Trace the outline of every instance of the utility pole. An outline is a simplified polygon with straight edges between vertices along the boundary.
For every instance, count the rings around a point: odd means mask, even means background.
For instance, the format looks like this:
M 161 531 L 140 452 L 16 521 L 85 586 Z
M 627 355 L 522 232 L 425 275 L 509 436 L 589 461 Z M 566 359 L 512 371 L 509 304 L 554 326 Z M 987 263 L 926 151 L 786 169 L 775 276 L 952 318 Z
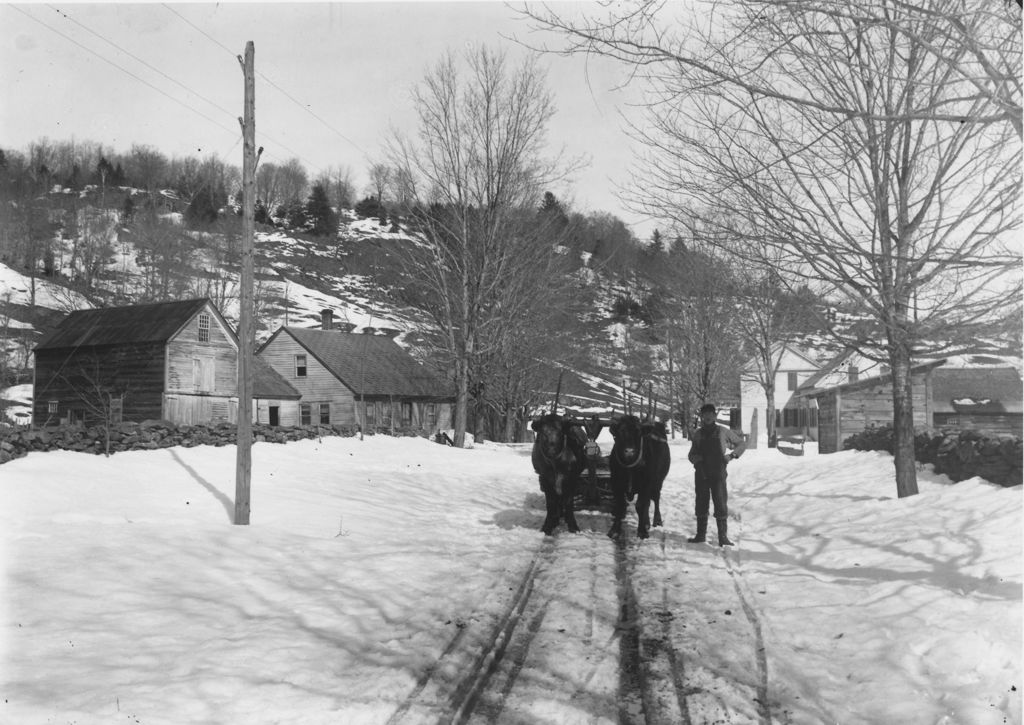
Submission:
M 244 60 L 239 56 L 244 75 L 244 117 L 239 119 L 243 133 L 243 230 L 241 242 L 240 303 L 239 326 L 237 444 L 234 525 L 248 525 L 250 521 L 250 492 L 251 470 L 253 374 L 253 304 L 254 270 L 253 254 L 254 238 L 255 167 L 256 163 L 254 106 L 254 43 L 247 41 Z

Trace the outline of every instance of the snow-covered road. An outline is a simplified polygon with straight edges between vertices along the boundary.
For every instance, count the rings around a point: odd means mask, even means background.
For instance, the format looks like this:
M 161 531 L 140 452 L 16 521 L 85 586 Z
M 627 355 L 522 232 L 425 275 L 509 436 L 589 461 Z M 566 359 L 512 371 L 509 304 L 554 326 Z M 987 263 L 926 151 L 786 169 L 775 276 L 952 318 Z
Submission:
M 426 723 L 672 723 L 990 725 L 1021 722 L 1021 488 L 1002 488 L 976 480 L 954 484 L 923 469 L 918 496 L 897 500 L 889 455 L 851 452 L 796 458 L 756 449 L 729 467 L 732 550 L 685 543 L 693 528 L 692 469 L 685 464 L 686 441 L 672 441 L 673 466 L 661 497 L 665 526 L 639 542 L 631 511 L 621 546 L 607 537 L 608 515 L 580 513 L 581 534 L 542 535 L 543 505 L 526 447 L 486 444 L 460 451 L 424 440 L 375 437 L 254 445 L 251 526 L 231 526 L 236 451 L 206 446 L 120 453 L 109 458 L 65 452 L 36 453 L 0 466 L 0 535 L 3 593 L 0 610 L 0 723 L 73 723 L 370 725 Z

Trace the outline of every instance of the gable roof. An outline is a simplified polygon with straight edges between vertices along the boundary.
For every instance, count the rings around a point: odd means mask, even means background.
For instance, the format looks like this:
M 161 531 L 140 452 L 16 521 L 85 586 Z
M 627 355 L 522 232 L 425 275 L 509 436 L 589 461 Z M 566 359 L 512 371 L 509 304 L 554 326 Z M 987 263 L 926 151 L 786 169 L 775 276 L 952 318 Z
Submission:
M 836 372 L 843 362 L 847 361 L 856 351 L 850 346 L 845 348 L 822 364 L 819 370 L 800 384 L 798 390 L 810 390 L 818 387 L 819 383 L 828 376 Z
M 800 368 L 800 370 L 810 369 L 817 370 L 821 364 L 814 359 L 811 353 L 791 343 L 773 343 L 771 352 L 773 357 L 777 355 L 780 362 L 784 361 L 787 355 L 794 357 L 807 364 L 807 368 Z M 758 359 L 755 357 L 748 360 L 743 366 L 743 370 L 750 370 L 759 368 Z M 795 369 L 790 366 L 780 366 L 779 372 L 789 371 Z
M 1010 412 L 1019 413 L 1023 410 L 1024 385 L 1016 369 L 1010 367 L 990 368 L 968 368 L 937 369 L 932 381 L 932 398 L 935 412 L 947 413 L 952 412 Z
M 292 399 L 297 400 L 301 398 L 301 393 L 265 361 L 258 357 L 253 357 L 253 397 L 261 399 Z
M 129 342 L 134 343 L 166 342 L 207 305 L 233 337 L 234 333 L 208 298 L 198 298 L 183 301 L 165 302 L 110 308 L 102 308 L 73 311 L 36 345 L 35 350 L 53 350 L 86 346 L 110 345 Z
M 261 349 L 280 334 L 288 334 L 352 391 L 357 395 L 450 398 L 454 396 L 448 383 L 420 363 L 388 336 L 307 328 L 281 327 Z
M 855 381 L 819 388 L 801 386 L 794 392 L 794 397 L 819 398 L 833 391 L 853 391 L 868 388 L 878 384 L 886 384 L 892 380 L 892 373 L 890 371 L 879 375 L 863 378 Z M 945 358 L 912 366 L 910 372 L 913 375 L 929 373 L 946 363 Z

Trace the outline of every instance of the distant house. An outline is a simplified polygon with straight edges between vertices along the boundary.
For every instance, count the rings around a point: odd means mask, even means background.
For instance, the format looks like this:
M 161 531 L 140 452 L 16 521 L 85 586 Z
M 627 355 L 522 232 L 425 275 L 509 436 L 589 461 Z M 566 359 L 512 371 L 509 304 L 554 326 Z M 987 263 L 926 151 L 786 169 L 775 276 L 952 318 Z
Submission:
M 820 454 L 841 451 L 843 440 L 868 428 L 893 425 L 893 409 L 892 374 L 887 371 L 867 378 L 859 378 L 839 384 L 828 385 L 826 376 L 818 378 L 819 385 L 813 380 L 801 387 L 796 397 L 809 407 L 817 407 L 817 429 L 811 431 L 811 437 L 817 439 Z M 911 370 L 914 427 L 928 427 L 932 418 L 932 380 L 934 369 L 944 364 L 945 359 L 914 366 Z
M 237 341 L 234 331 L 209 299 L 197 299 L 72 312 L 36 345 L 33 414 L 34 425 L 130 421 L 164 419 L 177 423 L 194 424 L 237 421 Z M 271 410 L 297 409 L 299 393 L 271 369 L 259 365 L 255 366 L 254 411 L 265 413 L 259 422 L 270 422 Z
M 778 345 L 772 356 L 780 361 L 775 377 L 775 391 L 774 398 L 777 435 L 786 435 L 803 430 L 809 424 L 813 425 L 816 421 L 807 420 L 808 411 L 805 405 L 802 413 L 793 396 L 800 385 L 819 371 L 820 366 L 810 353 L 788 345 Z M 729 423 L 734 427 L 740 427 L 748 437 L 748 444 L 752 447 L 767 445 L 767 402 L 763 384 L 764 374 L 759 368 L 757 361 L 753 360 L 746 364 L 741 373 L 739 426 Z
M 997 434 L 1010 434 L 1021 435 L 1024 428 L 1024 394 L 1021 376 L 1017 369 L 1011 366 L 999 367 L 968 366 L 957 368 L 941 368 L 935 371 L 933 378 L 932 395 L 933 426 L 937 428 L 951 427 L 981 430 Z
M 417 361 L 388 334 L 354 333 L 336 329 L 330 311 L 323 311 L 321 328 L 280 327 L 257 352 L 257 357 L 265 362 L 301 393 L 297 423 L 357 424 L 366 429 L 413 429 L 429 435 L 452 426 L 453 397 L 449 384 Z

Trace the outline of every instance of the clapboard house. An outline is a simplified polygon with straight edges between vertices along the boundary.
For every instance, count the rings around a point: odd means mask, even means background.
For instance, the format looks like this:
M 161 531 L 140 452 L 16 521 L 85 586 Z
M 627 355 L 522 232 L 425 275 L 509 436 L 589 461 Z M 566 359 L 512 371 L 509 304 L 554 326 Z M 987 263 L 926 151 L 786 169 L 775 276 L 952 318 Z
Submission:
M 451 427 L 454 396 L 445 380 L 418 362 L 390 336 L 369 331 L 356 333 L 339 330 L 334 324 L 330 311 L 324 311 L 320 328 L 280 327 L 257 352 L 257 358 L 265 362 L 301 393 L 297 424 L 317 423 L 358 425 L 365 430 L 411 430 L 428 436 Z
M 125 422 L 164 419 L 175 423 L 198 424 L 237 421 L 238 342 L 234 331 L 209 299 L 197 299 L 72 312 L 35 346 L 33 423 L 38 426 L 72 423 Z M 257 365 L 254 376 L 255 411 L 261 408 L 268 417 L 270 407 L 297 409 L 299 393 L 271 369 Z

